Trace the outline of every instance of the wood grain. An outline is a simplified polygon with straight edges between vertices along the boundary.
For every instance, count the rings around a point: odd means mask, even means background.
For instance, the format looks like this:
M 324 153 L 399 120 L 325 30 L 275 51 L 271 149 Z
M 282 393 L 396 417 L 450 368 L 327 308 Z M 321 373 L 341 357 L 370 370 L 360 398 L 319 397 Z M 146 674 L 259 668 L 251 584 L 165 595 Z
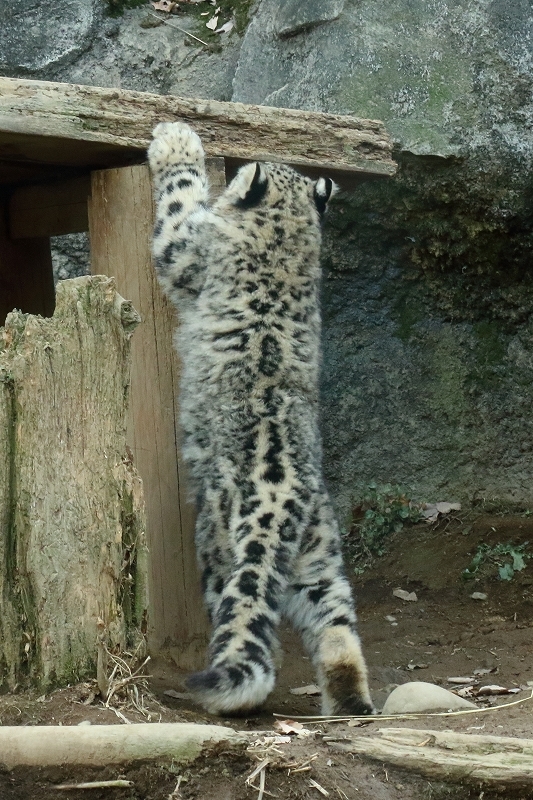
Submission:
M 66 180 L 21 187 L 15 190 L 11 195 L 9 204 L 10 234 L 12 238 L 29 238 L 62 235 L 88 231 L 88 218 L 87 205 L 90 188 L 90 175 L 85 175 Z
M 172 340 L 177 321 L 174 311 L 160 290 L 151 261 L 150 245 L 153 222 L 152 188 L 148 169 L 144 165 L 93 172 L 89 212 L 92 272 L 115 276 L 119 293 L 131 300 L 143 319 L 132 343 L 132 397 L 129 439 L 137 468 L 144 482 L 151 567 L 149 641 L 152 652 L 171 647 L 174 659 L 186 670 L 203 666 L 208 628 L 198 578 L 194 542 L 195 510 L 187 495 L 185 469 L 180 455 L 178 417 L 178 391 L 180 368 Z
M 381 122 L 348 116 L 218 101 L 157 95 L 123 90 L 0 77 L 0 161 L 84 167 L 115 166 L 143 158 L 155 124 L 162 120 L 181 120 L 191 123 L 202 139 L 207 155 L 246 160 L 269 160 L 303 167 L 387 176 L 395 174 L 396 165 L 392 157 L 392 142 Z

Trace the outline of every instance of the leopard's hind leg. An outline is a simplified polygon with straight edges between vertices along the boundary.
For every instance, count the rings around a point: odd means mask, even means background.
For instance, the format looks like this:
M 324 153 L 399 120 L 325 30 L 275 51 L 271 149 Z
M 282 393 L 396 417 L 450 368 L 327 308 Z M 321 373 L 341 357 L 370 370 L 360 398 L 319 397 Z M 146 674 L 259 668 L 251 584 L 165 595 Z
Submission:
M 327 492 L 324 488 L 318 496 L 311 522 L 303 537 L 300 554 L 295 565 L 294 574 L 285 600 L 284 613 L 302 634 L 304 643 L 313 660 L 322 694 L 322 713 L 326 715 L 350 714 L 361 715 L 373 713 L 373 706 L 368 686 L 367 670 L 356 628 L 356 614 L 350 586 L 344 574 L 338 527 Z
M 195 530 L 196 553 L 200 572 L 203 596 L 211 624 L 215 619 L 223 591 L 232 573 L 234 566 L 228 537 L 229 519 L 231 512 L 232 497 L 228 489 L 220 486 L 221 481 L 216 485 L 207 482 L 197 500 L 197 514 Z
M 252 493 L 241 500 L 241 509 L 232 521 L 233 552 L 234 564 L 232 574 L 225 583 L 217 604 L 213 622 L 213 633 L 209 649 L 209 667 L 189 677 L 186 684 L 190 692 L 211 714 L 243 714 L 260 706 L 274 687 L 276 672 L 277 629 L 282 601 L 298 550 L 301 538 L 309 519 L 307 510 L 309 494 L 304 488 L 294 486 L 279 499 L 274 485 L 258 480 Z

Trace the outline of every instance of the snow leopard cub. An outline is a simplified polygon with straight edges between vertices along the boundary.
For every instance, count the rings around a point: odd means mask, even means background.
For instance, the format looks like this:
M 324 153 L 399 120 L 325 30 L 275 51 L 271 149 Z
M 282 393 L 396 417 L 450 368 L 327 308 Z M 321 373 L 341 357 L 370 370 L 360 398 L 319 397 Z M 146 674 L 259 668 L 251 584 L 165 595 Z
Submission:
M 372 712 L 366 668 L 355 626 L 356 618 L 349 584 L 343 572 L 338 529 L 322 476 L 318 418 L 320 221 L 334 184 L 328 179 L 310 180 L 288 167 L 271 163 L 252 163 L 241 168 L 229 186 L 213 205 L 209 205 L 203 148 L 199 137 L 184 123 L 161 123 L 155 128 L 148 154 L 154 181 L 157 212 L 153 241 L 156 269 L 163 288 L 179 310 L 181 323 L 175 341 L 182 360 L 181 407 L 183 450 L 197 499 L 196 543 L 205 599 L 213 626 L 207 669 L 189 676 L 188 689 L 210 713 L 241 714 L 260 706 L 276 683 L 273 653 L 278 644 L 276 630 L 282 614 L 301 632 L 316 669 L 325 714 L 364 714 Z

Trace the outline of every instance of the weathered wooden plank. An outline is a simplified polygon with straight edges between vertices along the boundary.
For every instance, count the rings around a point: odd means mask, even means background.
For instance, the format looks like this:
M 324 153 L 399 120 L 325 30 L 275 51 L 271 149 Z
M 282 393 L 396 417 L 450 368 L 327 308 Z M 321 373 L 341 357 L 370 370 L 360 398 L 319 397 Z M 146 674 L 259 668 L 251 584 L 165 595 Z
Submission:
M 0 202 L 0 325 L 3 325 L 7 314 L 15 308 L 27 313 L 50 316 L 54 313 L 55 295 L 49 237 L 29 238 L 14 240 L 8 235 L 8 204 Z
M 5 78 L 0 77 L 0 159 L 78 166 L 116 166 L 128 159 L 142 158 L 155 124 L 162 120 L 181 120 L 189 122 L 201 136 L 207 155 L 247 160 L 270 160 L 298 166 L 387 176 L 395 173 L 396 165 L 392 158 L 392 142 L 382 123 L 348 116 L 207 100 L 155 95 L 124 90 Z
M 12 192 L 9 204 L 10 232 L 11 238 L 31 238 L 43 236 L 53 236 L 88 231 L 88 218 L 87 205 L 90 188 L 90 175 L 85 175 L 68 180 L 22 187 Z
M 159 288 L 151 262 L 150 243 L 153 220 L 152 189 L 148 167 L 136 166 L 94 172 L 89 210 L 92 272 L 115 275 L 120 293 L 132 301 L 142 320 L 132 343 L 131 419 L 129 429 L 129 438 L 136 466 L 144 482 L 151 567 L 149 642 L 152 652 L 171 647 L 176 662 L 185 669 L 195 669 L 203 666 L 207 633 L 207 624 L 198 579 L 194 543 L 194 508 L 187 498 L 184 466 L 180 458 L 177 398 L 180 368 L 172 342 L 173 331 L 177 324 L 175 313 Z

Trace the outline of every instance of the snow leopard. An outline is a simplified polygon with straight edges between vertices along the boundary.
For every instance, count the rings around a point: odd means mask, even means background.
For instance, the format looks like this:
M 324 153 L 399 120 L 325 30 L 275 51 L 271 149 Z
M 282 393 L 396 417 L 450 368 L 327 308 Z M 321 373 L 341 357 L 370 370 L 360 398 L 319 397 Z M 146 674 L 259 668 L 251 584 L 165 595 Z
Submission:
M 339 530 L 323 476 L 318 401 L 321 320 L 319 306 L 321 221 L 335 186 L 327 177 L 315 181 L 280 163 L 244 164 L 222 194 L 211 204 L 201 139 L 187 124 L 163 122 L 155 127 L 148 155 L 154 186 L 156 214 L 152 248 L 158 279 L 180 316 L 174 340 L 182 363 L 180 395 L 180 420 L 183 433 L 182 449 L 197 505 L 195 540 L 204 596 L 212 626 L 207 668 L 189 676 L 185 686 L 210 714 L 243 715 L 260 707 L 275 686 L 278 623 L 283 616 L 300 632 L 317 674 L 324 714 L 367 714 L 373 711 L 350 585 L 344 573 Z

